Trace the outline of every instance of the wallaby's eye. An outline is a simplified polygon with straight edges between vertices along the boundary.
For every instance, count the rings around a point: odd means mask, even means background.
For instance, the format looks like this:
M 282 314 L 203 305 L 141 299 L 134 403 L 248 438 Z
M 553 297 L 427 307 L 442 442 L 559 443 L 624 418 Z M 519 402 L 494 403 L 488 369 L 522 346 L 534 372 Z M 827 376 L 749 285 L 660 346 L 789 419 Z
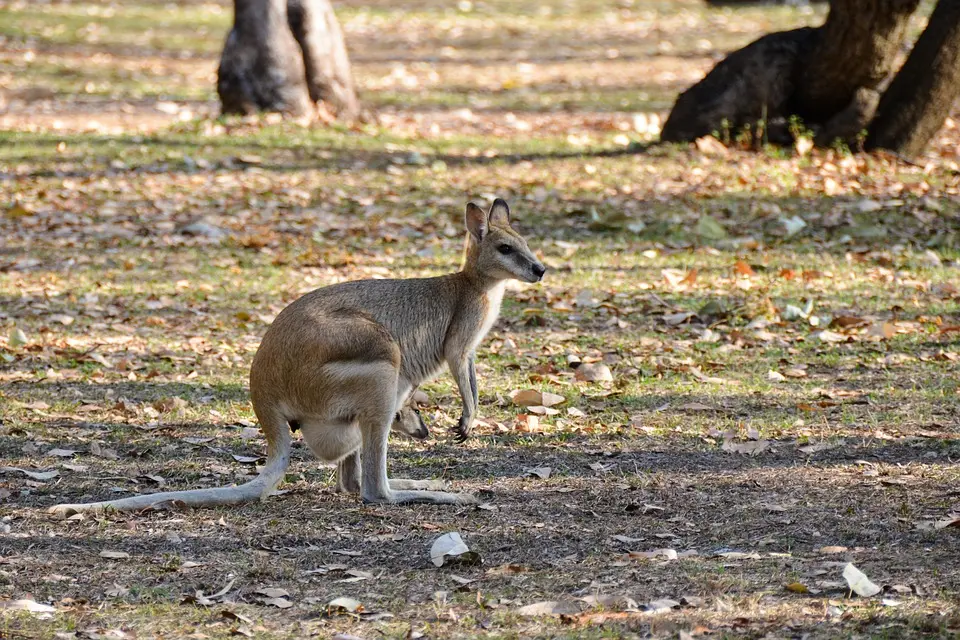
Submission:
M 501 254 L 506 255 L 512 254 L 514 250 L 512 246 L 505 244 L 501 244 L 496 248 Z

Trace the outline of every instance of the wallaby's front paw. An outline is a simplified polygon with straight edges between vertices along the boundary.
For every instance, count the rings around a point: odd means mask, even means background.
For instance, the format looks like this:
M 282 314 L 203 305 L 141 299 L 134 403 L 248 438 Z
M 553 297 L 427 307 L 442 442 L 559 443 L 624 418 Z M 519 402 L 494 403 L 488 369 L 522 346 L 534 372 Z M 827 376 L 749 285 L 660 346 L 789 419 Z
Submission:
M 463 442 L 469 438 L 473 425 L 473 421 L 465 418 L 465 416 L 461 416 L 456 427 L 453 430 L 458 442 Z

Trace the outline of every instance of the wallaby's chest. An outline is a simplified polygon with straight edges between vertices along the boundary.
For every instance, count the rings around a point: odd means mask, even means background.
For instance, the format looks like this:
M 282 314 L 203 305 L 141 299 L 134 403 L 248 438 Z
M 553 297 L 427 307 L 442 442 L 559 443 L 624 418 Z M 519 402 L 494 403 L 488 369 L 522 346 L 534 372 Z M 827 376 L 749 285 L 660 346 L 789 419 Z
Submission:
M 492 327 L 498 318 L 505 289 L 505 283 L 501 283 L 486 293 L 485 298 L 482 302 L 479 317 L 479 323 L 478 330 L 472 342 L 472 350 L 476 348 Z

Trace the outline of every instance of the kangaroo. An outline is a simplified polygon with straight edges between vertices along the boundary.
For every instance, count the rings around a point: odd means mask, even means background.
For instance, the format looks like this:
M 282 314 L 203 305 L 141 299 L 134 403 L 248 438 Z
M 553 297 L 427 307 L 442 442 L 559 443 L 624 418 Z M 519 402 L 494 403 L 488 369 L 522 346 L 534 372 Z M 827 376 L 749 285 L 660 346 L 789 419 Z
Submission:
M 467 230 L 463 263 L 460 272 L 432 278 L 366 280 L 341 283 L 309 292 L 283 309 L 268 329 L 255 356 L 250 372 L 250 390 L 253 407 L 267 442 L 267 461 L 257 478 L 239 486 L 152 494 L 96 503 L 54 506 L 49 511 L 64 517 L 82 511 L 139 510 L 167 501 L 193 506 L 234 505 L 265 498 L 282 479 L 290 461 L 292 430 L 301 430 L 305 442 L 319 459 L 337 463 L 337 489 L 358 494 L 368 503 L 426 503 L 461 505 L 477 503 L 475 496 L 441 491 L 443 482 L 387 478 L 386 461 L 390 427 L 413 435 L 421 433 L 403 407 L 415 387 L 436 374 L 445 362 L 457 384 L 462 401 L 462 412 L 455 431 L 461 441 L 470 435 L 479 402 L 474 360 L 474 351 L 498 317 L 506 281 L 512 279 L 533 283 L 541 280 L 546 270 L 521 236 L 512 229 L 508 204 L 498 197 L 487 212 L 472 202 L 466 205 L 465 220 Z

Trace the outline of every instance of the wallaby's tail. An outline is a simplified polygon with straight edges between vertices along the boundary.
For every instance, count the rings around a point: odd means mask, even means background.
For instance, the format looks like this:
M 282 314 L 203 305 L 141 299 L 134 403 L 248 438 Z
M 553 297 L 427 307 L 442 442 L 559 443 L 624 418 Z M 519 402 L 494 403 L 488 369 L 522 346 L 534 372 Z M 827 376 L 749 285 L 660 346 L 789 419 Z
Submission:
M 267 421 L 261 420 L 261 427 L 267 437 L 269 458 L 257 478 L 238 486 L 165 492 L 136 496 L 114 500 L 80 504 L 61 504 L 50 508 L 48 512 L 64 518 L 82 512 L 101 512 L 109 510 L 126 511 L 136 511 L 168 503 L 193 507 L 202 507 L 243 504 L 266 498 L 282 479 L 289 465 L 292 437 L 286 420 L 281 415 L 274 415 Z

